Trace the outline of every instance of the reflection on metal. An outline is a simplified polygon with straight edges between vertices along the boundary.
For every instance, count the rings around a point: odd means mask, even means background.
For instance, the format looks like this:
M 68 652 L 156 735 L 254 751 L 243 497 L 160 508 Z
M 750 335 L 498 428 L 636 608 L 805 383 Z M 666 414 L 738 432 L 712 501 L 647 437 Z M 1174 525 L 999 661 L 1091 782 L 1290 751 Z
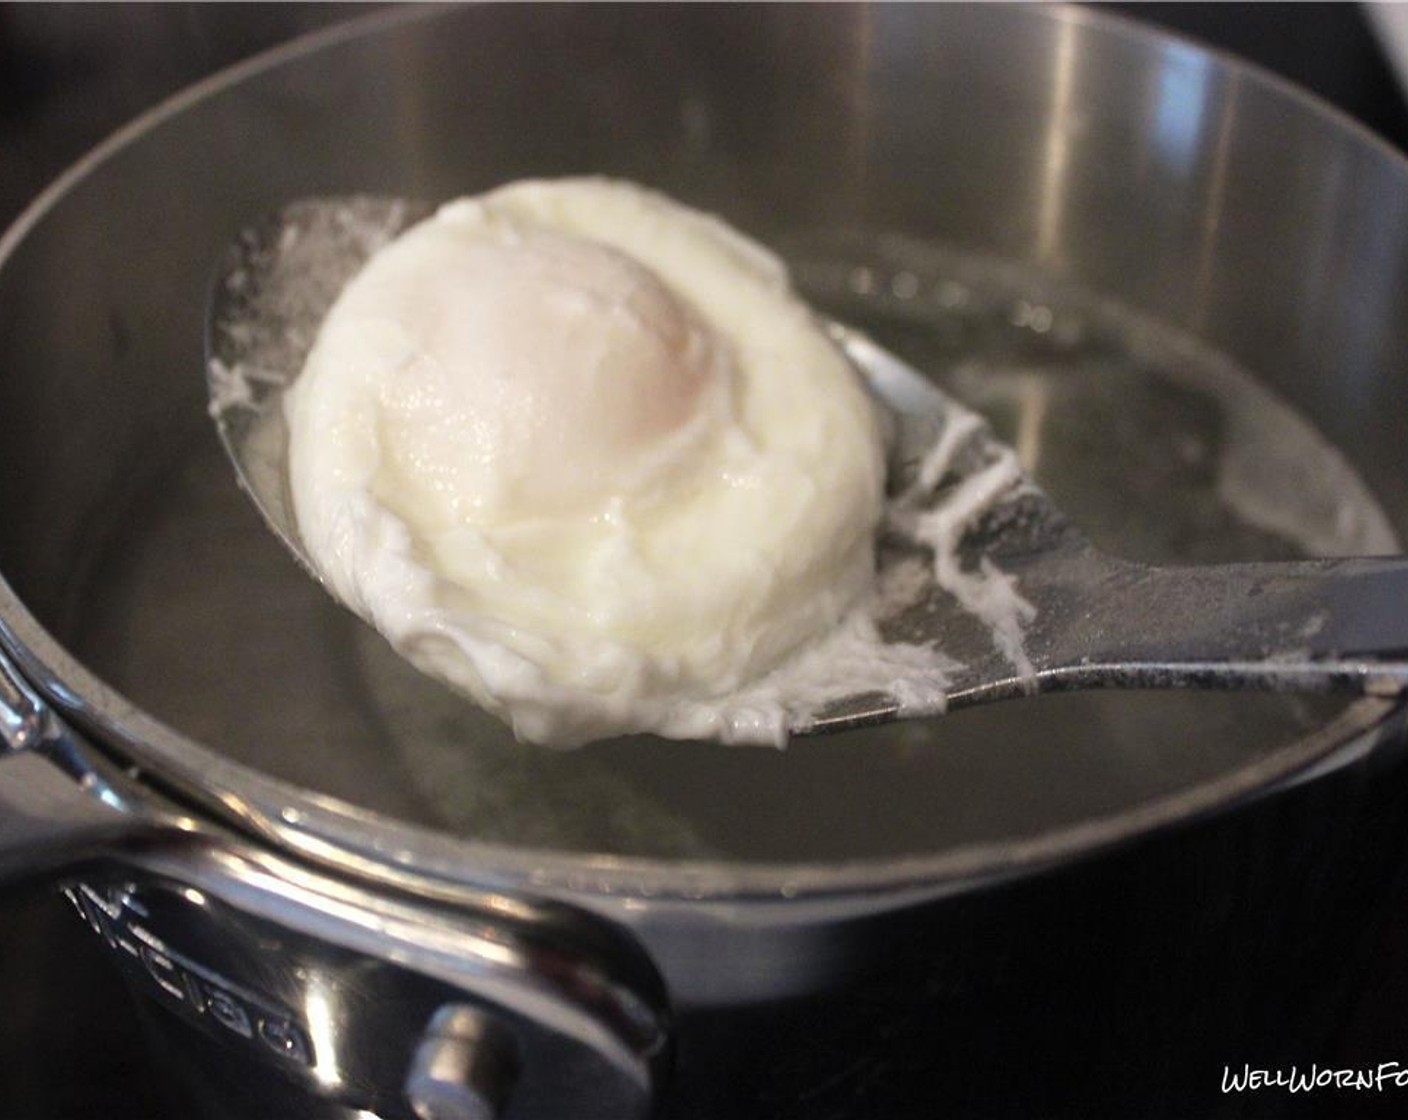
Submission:
M 1212 77 L 1210 56 L 1186 44 L 1170 42 L 1162 52 L 1158 94 L 1154 117 L 1154 138 L 1162 158 L 1176 167 L 1183 174 L 1191 174 L 1197 162 Z
M 0 644 L 0 748 L 15 752 L 37 749 L 52 737 L 53 731 L 48 709 L 25 677 L 11 661 L 4 648 Z
M 1015 442 L 1015 449 L 1024 472 L 1035 473 L 1041 468 L 1042 433 L 1046 426 L 1050 394 L 1050 385 L 1047 379 L 1038 375 L 1019 375 L 1013 388 L 1013 395 L 1017 403 L 1018 423 Z
M 1078 62 L 1079 27 L 1073 23 L 1065 23 L 1059 27 L 1054 45 L 1048 113 L 1041 164 L 1036 257 L 1043 265 L 1060 266 L 1063 249 L 1064 218 L 1068 211 L 1067 189 L 1070 166 L 1071 134 L 1076 122 L 1072 120 L 1072 99 L 1075 70 Z
M 843 131 L 846 159 L 844 165 L 853 198 L 858 206 L 863 206 L 870 195 L 874 168 L 874 123 L 879 116 L 875 91 L 877 71 L 884 67 L 887 55 L 896 48 L 896 43 L 881 38 L 877 30 L 876 14 L 870 5 L 860 5 L 850 14 L 855 23 L 852 36 L 853 52 L 845 72 L 846 96 L 855 107 L 848 120 L 832 124 Z
M 311 1072 L 319 1084 L 326 1089 L 340 1088 L 343 1079 L 337 1056 L 337 1024 L 334 1011 L 335 1003 L 321 975 L 315 973 L 308 979 L 304 1007 L 305 1022 L 312 1045 L 314 1061 Z
M 1237 131 L 1239 81 L 1235 74 L 1225 81 L 1226 93 L 1219 112 L 1210 170 L 1207 175 L 1202 210 L 1201 238 L 1196 272 L 1191 283 L 1192 299 L 1190 325 L 1196 332 L 1207 328 L 1212 313 L 1217 279 L 1214 271 L 1226 256 L 1219 250 L 1227 196 L 1233 137 Z

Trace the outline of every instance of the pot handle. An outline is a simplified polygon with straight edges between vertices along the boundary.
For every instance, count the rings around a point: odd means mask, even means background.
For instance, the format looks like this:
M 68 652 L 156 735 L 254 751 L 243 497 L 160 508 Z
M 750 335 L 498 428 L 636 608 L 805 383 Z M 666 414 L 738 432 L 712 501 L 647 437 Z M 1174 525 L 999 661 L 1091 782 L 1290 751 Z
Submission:
M 6 650 L 0 646 L 0 886 L 13 886 L 54 875 L 57 871 L 98 856 L 139 835 L 163 830 L 145 813 L 136 812 L 91 765 L 92 751 L 21 674 Z

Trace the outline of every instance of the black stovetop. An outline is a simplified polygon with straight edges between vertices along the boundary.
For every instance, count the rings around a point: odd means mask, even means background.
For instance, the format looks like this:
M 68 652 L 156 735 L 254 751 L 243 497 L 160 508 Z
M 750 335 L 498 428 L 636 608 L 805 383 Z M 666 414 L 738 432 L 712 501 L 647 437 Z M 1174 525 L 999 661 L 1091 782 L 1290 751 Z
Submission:
M 7 225 L 25 204 L 86 150 L 144 108 L 209 72 L 291 36 L 350 14 L 336 5 L 0 5 L 0 225 Z M 161 1095 L 160 1060 L 143 1042 L 126 989 L 65 903 L 47 891 L 31 891 L 6 898 L 0 928 L 0 1114 L 4 1120 L 155 1120 L 170 1115 Z M 1404 150 L 1408 148 L 1408 107 L 1360 8 L 1348 4 L 1119 4 L 1122 11 L 1252 59 L 1317 92 Z M 1395 891 L 1384 903 L 1382 928 L 1345 966 L 1351 1007 L 1335 1052 L 1316 1056 L 1325 1068 L 1372 1067 L 1408 1059 L 1408 858 Z M 1300 1098 L 1247 1095 L 1246 1115 L 1384 1116 L 1408 1114 L 1408 1089 L 1394 1093 L 1322 1093 Z M 1201 1112 L 1190 1100 L 1188 1116 Z

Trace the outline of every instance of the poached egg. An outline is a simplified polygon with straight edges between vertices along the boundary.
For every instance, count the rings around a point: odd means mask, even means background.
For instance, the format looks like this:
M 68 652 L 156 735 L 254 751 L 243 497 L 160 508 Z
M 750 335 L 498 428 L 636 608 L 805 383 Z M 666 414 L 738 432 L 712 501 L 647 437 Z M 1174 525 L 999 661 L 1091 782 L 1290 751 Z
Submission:
M 291 494 L 302 542 L 327 585 L 413 663 L 503 717 L 523 740 L 564 745 L 639 730 L 673 737 L 780 743 L 786 739 L 787 705 L 759 684 L 810 658 L 854 614 L 874 583 L 874 536 L 884 513 L 884 444 L 880 414 L 858 374 L 791 288 L 780 260 L 719 220 L 639 187 L 602 178 L 520 182 L 445 206 L 377 252 L 337 299 L 286 401 Z

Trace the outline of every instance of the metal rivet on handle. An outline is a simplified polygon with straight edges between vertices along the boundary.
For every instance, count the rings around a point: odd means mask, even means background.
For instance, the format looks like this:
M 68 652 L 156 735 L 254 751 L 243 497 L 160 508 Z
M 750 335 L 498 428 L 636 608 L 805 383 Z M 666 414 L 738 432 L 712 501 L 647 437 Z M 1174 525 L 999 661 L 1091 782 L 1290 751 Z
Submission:
M 405 1086 L 406 1097 L 419 1120 L 496 1120 L 518 1071 L 511 1035 L 480 1009 L 464 1004 L 446 1004 L 436 1012 L 415 1052 Z

